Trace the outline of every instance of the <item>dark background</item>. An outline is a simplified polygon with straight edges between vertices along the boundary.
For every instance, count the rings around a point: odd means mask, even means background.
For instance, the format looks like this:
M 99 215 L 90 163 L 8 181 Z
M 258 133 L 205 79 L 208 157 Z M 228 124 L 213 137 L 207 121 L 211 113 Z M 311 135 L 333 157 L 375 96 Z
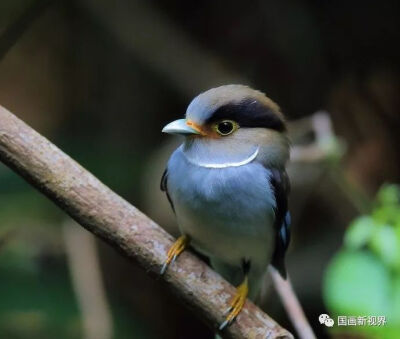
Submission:
M 176 236 L 176 227 L 165 199 L 157 190 L 167 157 L 176 143 L 160 132 L 166 122 L 183 116 L 187 105 L 194 96 L 208 88 L 230 83 L 244 83 L 261 90 L 279 104 L 289 121 L 305 118 L 322 109 L 330 113 L 336 140 L 343 145 L 344 153 L 333 163 L 325 159 L 291 165 L 289 171 L 294 186 L 290 201 L 293 217 L 293 240 L 288 257 L 289 272 L 309 319 L 319 338 L 327 337 L 328 333 L 318 322 L 318 314 L 326 312 L 321 293 L 324 269 L 341 244 L 344 231 L 352 219 L 366 211 L 366 203 L 384 182 L 398 182 L 400 172 L 399 57 L 399 1 L 393 1 L 183 1 L 105 0 L 55 1 L 1 0 L 0 8 L 0 103 L 44 135 L 88 169 L 119 194 L 144 211 Z M 96 241 L 96 247 L 91 247 L 92 239 L 72 224 L 65 215 L 5 166 L 0 166 L 0 336 L 6 338 L 90 338 L 91 331 L 82 326 L 85 317 L 78 289 L 100 290 L 89 302 L 100 298 L 104 312 L 90 313 L 101 331 L 91 338 L 212 338 L 211 332 L 180 304 L 160 282 L 152 280 L 139 268 L 130 264 L 106 245 Z M 83 287 L 74 279 L 74 261 L 67 249 L 70 242 L 77 258 L 94 256 L 100 264 L 101 280 L 98 267 L 90 260 L 82 268 L 95 274 L 86 278 L 77 271 Z M 275 294 L 271 291 L 263 304 L 265 310 L 283 325 L 293 330 Z M 292 142 L 301 146 L 313 141 L 314 133 L 304 132 L 304 137 Z M 92 288 L 92 279 L 98 280 L 98 286 Z

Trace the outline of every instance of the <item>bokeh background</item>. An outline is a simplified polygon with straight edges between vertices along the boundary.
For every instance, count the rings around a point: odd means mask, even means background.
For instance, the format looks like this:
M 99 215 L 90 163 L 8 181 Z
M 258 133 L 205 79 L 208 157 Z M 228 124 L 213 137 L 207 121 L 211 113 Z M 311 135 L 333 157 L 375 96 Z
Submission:
M 295 288 L 318 338 L 370 338 L 400 338 L 400 226 L 399 199 L 400 160 L 399 1 L 262 0 L 242 1 L 76 0 L 72 1 L 2 0 L 0 4 L 0 103 L 52 141 L 118 193 L 176 235 L 176 226 L 167 202 L 158 187 L 167 157 L 179 141 L 160 132 L 166 123 L 183 115 L 192 97 L 211 87 L 231 83 L 247 84 L 263 91 L 279 104 L 290 122 L 293 154 L 289 169 L 292 185 L 290 202 L 293 218 L 293 239 L 288 256 L 288 267 Z M 213 334 L 163 286 L 72 222 L 67 216 L 10 170 L 0 163 L 0 338 L 84 338 L 91 339 L 154 338 L 212 338 Z M 353 316 L 386 316 L 387 324 L 381 327 L 370 325 L 326 328 L 317 321 L 320 313 Z M 265 288 L 262 307 L 289 330 L 293 329 L 273 289 Z

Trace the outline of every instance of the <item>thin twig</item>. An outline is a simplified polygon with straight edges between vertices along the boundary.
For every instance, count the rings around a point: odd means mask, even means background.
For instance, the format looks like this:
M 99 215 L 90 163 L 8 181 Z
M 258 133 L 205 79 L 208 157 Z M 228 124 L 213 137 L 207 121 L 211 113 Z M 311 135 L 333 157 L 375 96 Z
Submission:
M 109 305 L 107 301 L 104 284 L 102 279 L 99 259 L 94 236 L 93 235 L 77 225 L 73 220 L 70 219 L 63 224 L 63 237 L 68 261 L 74 289 L 82 316 L 84 339 L 109 339 L 113 337 L 112 332 L 112 318 Z
M 299 301 L 294 291 L 291 283 L 289 277 L 285 280 L 281 277 L 277 271 L 271 267 L 270 267 L 269 271 L 273 281 L 274 286 L 280 298 L 291 321 L 300 339 L 317 339 L 307 319 Z
M 128 51 L 152 69 L 171 80 L 170 84 L 189 97 L 208 88 L 227 83 L 249 83 L 248 79 L 244 79 L 241 75 L 231 69 L 228 64 L 214 53 L 205 49 L 161 11 L 149 1 L 139 0 L 126 1 L 122 0 L 107 1 L 91 0 L 82 0 L 78 3 L 92 14 L 96 20 Z
M 147 272 L 157 276 L 166 257 L 167 250 L 172 244 L 173 238 L 154 222 L 107 187 L 77 163 L 42 136 L 28 126 L 5 109 L 0 106 L 0 160 L 18 173 L 65 211 L 80 224 L 119 250 L 124 255 L 138 262 Z M 212 328 L 216 329 L 223 320 L 225 310 L 234 294 L 235 289 L 204 263 L 188 252 L 184 252 L 160 279 L 164 280 L 168 285 L 185 303 L 190 308 Z M 294 338 L 291 334 L 280 326 L 251 302 L 247 302 L 237 320 L 221 334 L 226 338 Z
M 0 61 L 7 53 L 15 44 L 35 19 L 42 13 L 44 9 L 48 7 L 54 0 L 38 0 L 32 2 L 27 8 L 23 10 L 19 17 L 9 24 L 3 32 L 1 32 L 0 39 Z

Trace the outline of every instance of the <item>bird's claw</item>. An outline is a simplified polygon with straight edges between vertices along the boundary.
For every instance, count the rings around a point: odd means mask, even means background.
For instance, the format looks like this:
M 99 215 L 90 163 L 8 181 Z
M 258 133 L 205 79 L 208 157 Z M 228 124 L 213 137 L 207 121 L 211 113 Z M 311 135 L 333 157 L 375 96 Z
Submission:
M 248 285 L 247 276 L 244 281 L 241 285 L 238 286 L 237 291 L 230 303 L 230 306 L 225 313 L 226 314 L 227 314 L 226 318 L 221 324 L 219 327 L 220 332 L 222 330 L 229 325 L 234 321 L 241 311 L 246 301 L 246 300 L 248 293 Z
M 187 246 L 189 242 L 189 237 L 185 235 L 181 235 L 175 242 L 168 251 L 167 256 L 167 258 L 162 267 L 159 274 L 163 275 L 166 271 L 169 265 L 174 263 L 178 256 L 184 251 Z

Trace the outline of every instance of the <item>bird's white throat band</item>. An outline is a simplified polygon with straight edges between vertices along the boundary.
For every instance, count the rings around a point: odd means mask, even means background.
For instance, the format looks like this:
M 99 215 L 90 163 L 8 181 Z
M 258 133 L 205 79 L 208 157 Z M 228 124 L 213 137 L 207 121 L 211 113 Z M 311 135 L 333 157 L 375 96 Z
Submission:
M 248 157 L 243 160 L 235 162 L 217 163 L 206 163 L 199 161 L 195 161 L 187 156 L 185 155 L 186 159 L 192 164 L 198 166 L 207 168 L 211 168 L 218 169 L 232 167 L 237 167 L 248 164 L 249 163 L 253 161 L 257 156 L 259 152 L 259 147 L 257 147 L 257 149 Z

